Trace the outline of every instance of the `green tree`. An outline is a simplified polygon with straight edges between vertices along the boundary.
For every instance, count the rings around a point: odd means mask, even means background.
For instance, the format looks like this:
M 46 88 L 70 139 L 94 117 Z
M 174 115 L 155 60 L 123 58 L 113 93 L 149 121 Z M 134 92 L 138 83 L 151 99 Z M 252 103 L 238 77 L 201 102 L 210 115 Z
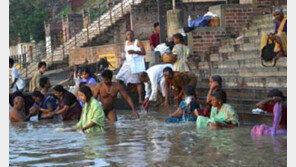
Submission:
M 21 38 L 21 42 L 29 42 L 31 37 L 37 42 L 41 41 L 39 40 L 44 40 L 45 36 L 44 27 L 44 21 L 48 21 L 48 16 L 49 10 L 47 6 L 46 0 L 9 0 L 9 35 L 10 39 L 9 40 L 9 44 L 12 45 L 16 44 L 16 42 L 19 35 Z

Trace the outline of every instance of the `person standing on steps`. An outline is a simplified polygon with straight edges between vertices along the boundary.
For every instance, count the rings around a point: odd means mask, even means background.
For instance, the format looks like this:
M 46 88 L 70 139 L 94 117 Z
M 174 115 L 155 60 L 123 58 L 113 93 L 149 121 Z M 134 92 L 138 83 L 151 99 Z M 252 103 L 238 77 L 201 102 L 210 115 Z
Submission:
M 9 67 L 11 71 L 11 78 L 12 82 L 11 87 L 13 89 L 13 93 L 17 91 L 23 92 L 25 88 L 25 82 L 22 78 L 22 77 L 18 72 L 18 71 L 14 66 L 14 60 L 10 58 L 9 61 Z
M 117 80 L 119 80 L 123 81 L 126 85 L 130 87 L 134 85 L 136 86 L 137 91 L 139 99 L 138 99 L 140 104 L 144 103 L 143 102 L 142 93 L 142 85 L 140 82 L 138 75 L 141 72 L 146 71 L 145 66 L 144 57 L 146 53 L 143 44 L 140 40 L 134 38 L 134 32 L 130 30 L 131 31 L 127 31 L 126 36 L 127 40 L 125 43 L 125 55 L 126 59 L 123 64 L 118 73 L 116 77 Z
M 159 23 L 157 22 L 155 23 L 154 24 L 154 31 L 150 36 L 150 41 L 149 39 L 151 50 L 151 51 L 155 51 L 153 50 L 157 47 L 156 46 L 160 44 L 159 31 L 160 33 Z
M 42 61 L 43 62 L 39 62 L 38 65 L 38 71 L 36 71 L 31 80 L 29 84 L 29 92 L 38 91 L 36 90 L 40 91 L 41 88 L 40 87 L 39 83 L 40 79 L 45 72 L 46 70 L 46 63 Z
M 175 71 L 184 72 L 189 72 L 189 68 L 187 62 L 188 64 L 188 58 L 190 54 L 190 50 L 184 43 L 184 37 L 179 33 L 178 33 L 173 36 L 174 44 L 175 44 L 172 51 L 173 56 L 176 58 L 176 63 L 175 61 L 174 66 L 173 70 Z

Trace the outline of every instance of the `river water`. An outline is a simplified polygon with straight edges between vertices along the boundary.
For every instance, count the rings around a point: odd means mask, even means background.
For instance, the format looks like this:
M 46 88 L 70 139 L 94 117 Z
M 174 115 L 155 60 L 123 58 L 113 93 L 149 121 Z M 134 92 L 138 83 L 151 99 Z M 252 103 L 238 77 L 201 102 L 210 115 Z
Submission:
M 10 123 L 9 128 L 9 160 L 11 166 L 25 166 L 32 167 L 36 166 L 40 167 L 51 166 L 137 166 L 141 167 L 148 166 L 174 166 L 227 167 L 279 167 L 287 165 L 287 136 L 267 137 L 261 137 L 253 138 L 250 134 L 251 127 L 243 125 L 237 128 L 232 129 L 212 130 L 197 130 L 194 123 L 168 124 L 164 123 L 165 118 L 169 115 L 164 111 L 152 111 L 147 115 L 141 113 L 141 120 L 135 120 L 130 111 L 118 111 L 118 121 L 114 124 L 106 123 L 106 128 L 104 133 L 97 135 L 87 135 L 77 132 L 61 132 L 56 129 L 70 127 L 76 122 L 44 121 L 38 122 L 35 117 L 32 121 L 24 123 Z

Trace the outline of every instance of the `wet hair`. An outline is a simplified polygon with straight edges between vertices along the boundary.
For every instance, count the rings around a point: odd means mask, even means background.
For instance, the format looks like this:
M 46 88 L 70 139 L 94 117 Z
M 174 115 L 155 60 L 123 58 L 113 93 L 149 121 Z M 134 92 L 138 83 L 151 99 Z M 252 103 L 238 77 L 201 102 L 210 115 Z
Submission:
M 194 96 L 195 97 L 196 96 L 195 91 L 195 87 L 191 85 L 187 85 L 185 88 L 184 93 L 188 96 Z
M 225 91 L 221 90 L 223 89 L 219 89 L 215 91 L 213 91 L 213 94 L 212 92 L 211 96 L 216 98 L 223 101 L 222 102 L 222 103 L 226 103 L 227 101 L 227 97 Z
M 139 78 L 146 78 L 144 79 L 148 78 L 148 73 L 146 72 L 142 72 L 139 74 Z
M 9 65 L 10 63 L 13 67 L 14 63 L 14 60 L 11 58 L 9 58 Z
M 184 38 L 182 34 L 178 33 L 176 34 L 174 34 L 173 37 L 174 38 L 178 39 L 182 42 L 184 42 Z
M 47 67 L 46 66 L 46 62 L 42 61 L 38 63 L 38 69 L 39 69 L 43 66 Z
M 169 75 L 173 75 L 174 73 L 171 67 L 165 67 L 163 70 L 163 72 L 167 72 Z
M 35 91 L 32 93 L 32 97 L 35 97 L 43 99 L 44 97 L 44 95 L 39 91 Z
M 10 105 L 14 106 L 13 105 L 13 103 L 11 103 L 12 102 L 14 101 L 14 98 L 18 96 L 23 97 L 21 98 L 25 98 L 22 92 L 18 91 L 14 92 L 11 96 L 11 97 Z
M 112 80 L 113 76 L 113 72 L 111 70 L 107 69 L 105 70 L 101 73 L 101 75 L 102 77 L 107 78 L 111 80 Z
M 283 94 L 283 92 L 276 88 L 271 90 L 270 90 L 267 96 L 270 97 L 279 97 L 283 99 L 281 100 L 285 101 L 286 98 Z
M 40 87 L 43 88 L 44 88 L 47 83 L 49 82 L 49 78 L 47 77 L 42 77 L 39 82 Z
M 56 85 L 53 89 L 58 92 L 62 92 L 62 93 L 66 92 L 66 91 L 62 85 Z
M 154 27 L 155 29 L 158 25 L 159 27 L 159 22 L 155 22 L 157 23 L 154 23 Z
M 89 102 L 91 98 L 93 95 L 91 89 L 87 86 L 81 86 L 83 87 L 79 88 L 79 91 L 83 93 L 86 97 L 86 102 Z
M 212 78 L 212 80 L 217 82 L 218 83 L 220 88 L 222 88 L 222 77 L 218 75 L 214 75 L 210 77 Z

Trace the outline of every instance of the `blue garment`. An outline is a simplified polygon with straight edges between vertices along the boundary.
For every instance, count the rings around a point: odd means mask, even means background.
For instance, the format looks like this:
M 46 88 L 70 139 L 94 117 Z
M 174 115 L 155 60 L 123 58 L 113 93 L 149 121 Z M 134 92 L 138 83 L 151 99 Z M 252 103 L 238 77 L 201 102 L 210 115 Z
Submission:
M 79 80 L 79 84 L 85 82 L 87 84 L 91 84 L 96 85 L 97 83 L 97 82 L 94 78 L 90 77 L 89 77 L 85 80 L 87 81 L 83 81 L 83 80 L 81 77 Z
M 183 99 L 179 105 L 179 109 L 180 107 L 184 112 L 185 110 L 185 114 L 187 115 L 191 115 L 195 112 L 193 111 L 198 108 L 198 106 L 196 102 L 195 101 L 191 101 L 189 105 L 186 104 L 186 97 L 184 100 Z
M 186 121 L 190 121 L 191 123 L 191 121 L 195 122 L 197 118 L 196 117 L 192 117 L 193 114 L 195 109 L 199 108 L 198 107 L 197 102 L 196 104 L 195 100 L 191 101 L 187 106 L 186 100 L 189 100 L 187 99 L 191 97 L 186 97 L 184 100 L 183 99 L 179 105 L 179 109 L 180 108 L 184 111 L 185 111 L 184 121 L 182 116 L 177 118 L 173 117 L 172 118 L 168 118 L 164 121 L 167 123 L 178 123 Z
M 39 107 L 44 109 L 48 109 L 48 103 L 49 105 L 49 102 L 52 107 L 53 112 L 57 107 L 58 105 L 58 103 L 57 98 L 56 100 L 53 96 L 47 95 L 49 96 L 45 96 L 42 102 L 40 103 L 35 102 L 35 105 L 39 106 Z M 41 112 L 38 113 L 38 118 L 39 120 L 44 118 L 41 117 Z
M 168 118 L 164 121 L 167 123 L 176 123 L 187 122 L 185 121 L 190 122 L 196 122 L 197 117 L 196 119 L 196 117 L 192 117 L 188 115 L 185 115 L 184 119 L 184 121 L 182 117 L 176 118 Z
M 194 20 L 189 20 L 188 22 L 188 26 L 191 27 L 206 27 L 210 21 L 211 19 L 211 17 L 207 16 L 203 17 L 199 17 Z

